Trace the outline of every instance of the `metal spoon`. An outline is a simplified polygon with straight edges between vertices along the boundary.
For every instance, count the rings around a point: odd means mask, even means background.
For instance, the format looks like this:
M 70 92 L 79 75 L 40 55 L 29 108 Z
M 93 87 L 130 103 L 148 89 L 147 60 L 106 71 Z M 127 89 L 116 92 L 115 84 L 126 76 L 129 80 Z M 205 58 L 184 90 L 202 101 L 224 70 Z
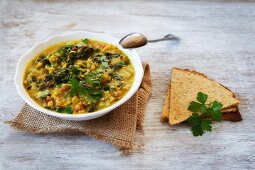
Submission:
M 162 41 L 173 40 L 177 40 L 179 39 L 175 36 L 171 34 L 169 34 L 160 39 L 150 40 L 147 39 L 143 34 L 137 33 L 133 33 L 129 34 L 122 38 L 119 42 L 120 45 L 124 48 L 136 48 L 146 45 L 148 43 L 152 43 Z

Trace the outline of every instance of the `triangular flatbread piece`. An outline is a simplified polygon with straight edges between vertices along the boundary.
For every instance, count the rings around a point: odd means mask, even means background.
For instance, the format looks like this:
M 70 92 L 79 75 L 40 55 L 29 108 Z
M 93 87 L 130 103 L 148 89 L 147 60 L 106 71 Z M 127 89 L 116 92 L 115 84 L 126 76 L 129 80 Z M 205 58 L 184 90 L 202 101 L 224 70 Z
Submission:
M 172 125 L 177 124 L 184 121 L 188 119 L 192 114 L 188 109 L 190 102 L 196 100 L 197 92 L 202 92 L 208 94 L 207 104 L 216 100 L 222 103 L 224 108 L 233 108 L 239 105 L 239 101 L 231 91 L 222 85 L 215 81 L 209 79 L 203 74 L 185 69 L 172 68 L 172 73 L 170 93 L 170 102 L 169 123 Z
M 170 82 L 167 89 L 167 92 L 165 97 L 164 104 L 162 112 L 160 119 L 161 122 L 167 122 L 169 118 L 170 106 Z
M 223 113 L 221 120 L 228 121 L 237 122 L 242 120 L 242 117 L 239 111 L 237 106 L 230 106 L 232 107 L 225 108 L 220 111 Z M 170 82 L 167 89 L 167 93 L 165 97 L 164 104 L 162 111 L 161 117 L 160 118 L 161 122 L 168 122 L 169 120 L 170 104 Z

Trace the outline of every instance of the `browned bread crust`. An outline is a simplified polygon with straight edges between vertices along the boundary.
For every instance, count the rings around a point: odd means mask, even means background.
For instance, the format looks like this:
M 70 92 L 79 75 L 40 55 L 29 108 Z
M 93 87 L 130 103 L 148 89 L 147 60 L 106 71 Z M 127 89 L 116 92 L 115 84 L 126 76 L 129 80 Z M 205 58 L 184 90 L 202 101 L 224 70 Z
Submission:
M 236 110 L 238 111 L 232 112 L 223 113 L 222 118 L 220 119 L 227 121 L 237 122 L 238 121 L 242 121 L 242 117 L 239 111 L 240 110 Z
M 239 102 L 237 104 L 231 105 L 226 108 L 222 109 L 223 114 L 222 119 L 222 120 L 229 121 L 233 121 L 233 122 L 237 121 L 241 121 L 242 119 L 242 118 L 237 106 L 238 106 Z M 165 99 L 163 108 L 160 120 L 162 122 L 166 122 L 169 120 L 170 106 L 170 91 L 171 81 L 170 81 L 168 86 L 167 93 Z M 201 73 L 187 69 L 173 68 L 174 69 L 180 70 L 183 71 L 188 71 L 192 73 L 208 79 L 209 78 L 205 75 Z M 230 91 L 234 98 L 236 98 L 234 93 L 228 88 L 220 84 L 223 87 L 227 90 Z M 214 80 L 209 79 L 209 80 L 214 81 Z

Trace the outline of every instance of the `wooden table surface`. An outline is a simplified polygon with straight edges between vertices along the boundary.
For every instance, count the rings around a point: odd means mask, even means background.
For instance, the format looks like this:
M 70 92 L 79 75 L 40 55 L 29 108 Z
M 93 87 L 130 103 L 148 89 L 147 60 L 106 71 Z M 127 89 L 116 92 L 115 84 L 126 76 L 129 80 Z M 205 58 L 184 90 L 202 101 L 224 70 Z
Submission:
M 168 1 L 88 1 L 18 1 L 0 0 L 0 7 L 0 95 L 0 169 L 122 169 L 255 169 L 255 105 L 255 4 L 251 1 Z M 50 36 L 79 30 L 98 32 L 104 32 L 119 38 L 131 32 L 142 32 L 150 38 L 161 37 L 169 33 L 174 33 L 182 39 L 179 43 L 171 42 L 164 42 L 148 45 L 137 50 L 143 60 L 151 65 L 153 84 L 153 91 L 147 107 L 144 125 L 144 134 L 136 137 L 144 140 L 144 151 L 141 153 L 136 150 L 128 157 L 120 156 L 120 152 L 109 144 L 92 139 L 86 136 L 72 135 L 33 135 L 15 130 L 4 122 L 14 117 L 22 104 L 22 99 L 18 96 L 13 81 L 17 61 L 23 54 L 37 42 L 44 40 Z M 171 127 L 165 124 L 160 123 L 159 119 L 168 82 L 170 78 L 170 71 L 171 67 L 191 68 L 204 73 L 210 77 L 217 80 L 234 91 L 241 100 L 240 110 L 244 120 L 238 123 L 225 122 L 213 124 L 213 133 L 207 133 L 201 137 L 194 138 L 191 133 L 189 127 L 181 125 Z

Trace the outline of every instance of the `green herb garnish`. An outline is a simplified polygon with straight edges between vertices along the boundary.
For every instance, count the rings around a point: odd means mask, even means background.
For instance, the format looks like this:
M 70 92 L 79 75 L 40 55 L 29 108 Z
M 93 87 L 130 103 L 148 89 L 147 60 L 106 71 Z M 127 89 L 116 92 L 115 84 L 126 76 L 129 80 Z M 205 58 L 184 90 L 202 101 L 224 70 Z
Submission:
M 50 91 L 48 90 L 44 90 L 46 91 L 43 91 L 39 93 L 40 95 L 40 99 L 45 99 L 50 93 Z
M 93 103 L 97 103 L 102 97 L 103 90 L 97 89 L 93 87 L 85 87 L 84 85 L 80 84 L 78 80 L 74 78 L 70 80 L 71 87 L 69 91 L 69 94 L 70 96 L 79 95 L 85 98 Z
M 194 136 L 202 136 L 205 131 L 211 131 L 212 127 L 211 125 L 213 120 L 214 121 L 220 121 L 221 119 L 222 114 L 220 110 L 221 110 L 223 106 L 221 102 L 215 101 L 209 104 L 206 104 L 206 103 L 208 96 L 208 95 L 201 92 L 200 91 L 197 95 L 197 101 L 192 101 L 187 109 L 193 112 L 192 116 L 190 116 L 187 120 L 192 126 L 192 132 Z M 205 118 L 211 117 L 212 119 L 212 121 Z
M 81 39 L 81 41 L 85 44 L 87 44 L 89 41 L 89 39 L 85 38 L 86 39 Z
M 56 112 L 62 113 L 66 113 L 71 114 L 73 113 L 73 111 L 72 107 L 66 107 L 64 108 L 56 108 Z
M 99 59 L 100 62 L 101 60 L 102 66 L 104 69 L 109 68 L 109 64 L 108 63 L 109 61 L 106 56 L 101 56 Z
M 114 70 L 118 70 L 127 65 L 126 64 L 126 63 L 122 61 L 118 62 L 116 65 L 115 64 L 113 68 Z

